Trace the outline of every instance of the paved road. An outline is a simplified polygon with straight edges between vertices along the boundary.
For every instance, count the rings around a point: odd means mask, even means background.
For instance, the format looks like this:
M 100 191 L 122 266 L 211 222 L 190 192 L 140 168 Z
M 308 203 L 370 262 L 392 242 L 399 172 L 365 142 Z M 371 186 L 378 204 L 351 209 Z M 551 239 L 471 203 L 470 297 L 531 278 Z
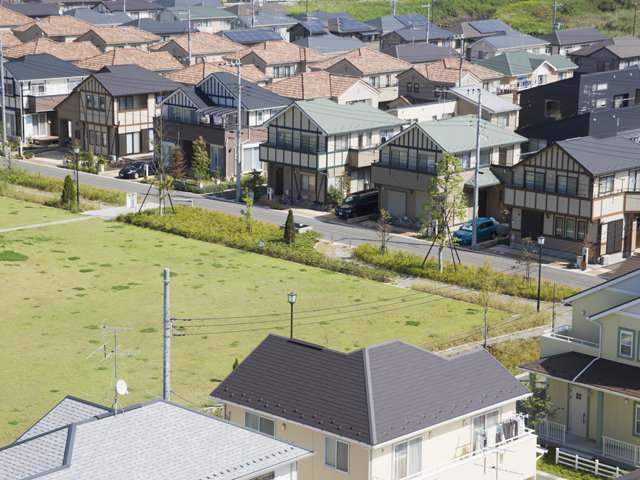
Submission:
M 325 240 L 333 238 L 334 242 L 346 244 L 350 243 L 355 246 L 368 242 L 377 243 L 379 240 L 374 230 L 350 225 L 338 224 L 315 218 L 308 217 L 302 220 L 324 235 Z M 576 271 L 569 271 L 543 264 L 542 279 L 585 289 L 603 283 L 603 279 Z M 111 188 L 143 195 L 148 192 L 148 185 L 130 181 L 80 172 L 80 182 L 106 188 Z M 243 205 L 184 192 L 174 192 L 173 198 L 192 198 L 195 206 L 220 211 L 239 216 Z M 464 264 L 482 265 L 485 255 L 489 257 L 495 269 L 501 271 L 513 271 L 512 267 L 516 266 L 515 259 L 488 254 L 482 251 L 476 252 L 462 249 L 459 256 Z M 426 255 L 429 244 L 417 239 L 394 235 L 390 243 L 390 247 Z M 40 173 L 57 178 L 63 178 L 70 172 L 64 169 L 21 161 L 19 166 L 29 172 Z M 254 219 L 282 225 L 286 219 L 286 211 L 281 211 L 254 207 L 253 212 Z M 444 258 L 452 258 L 447 250 Z

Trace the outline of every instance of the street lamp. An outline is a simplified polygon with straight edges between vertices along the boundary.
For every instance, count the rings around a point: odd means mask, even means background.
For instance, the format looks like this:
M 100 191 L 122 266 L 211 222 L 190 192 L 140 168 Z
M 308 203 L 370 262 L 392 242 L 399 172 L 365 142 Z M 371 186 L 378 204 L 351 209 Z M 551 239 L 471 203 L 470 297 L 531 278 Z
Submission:
M 539 313 L 540 309 L 540 305 L 541 283 L 541 268 L 542 248 L 546 239 L 542 236 L 539 236 L 537 240 L 538 244 L 540 248 L 539 251 L 539 266 L 538 285 L 537 306 L 537 310 Z
M 77 200 L 77 204 L 78 208 L 80 207 L 79 192 L 79 155 L 80 149 L 77 145 L 73 149 L 75 156 L 76 178 L 76 186 Z
M 291 305 L 291 329 L 290 338 L 293 338 L 293 311 L 294 303 L 296 302 L 297 294 L 293 293 L 289 293 L 288 296 L 288 300 Z

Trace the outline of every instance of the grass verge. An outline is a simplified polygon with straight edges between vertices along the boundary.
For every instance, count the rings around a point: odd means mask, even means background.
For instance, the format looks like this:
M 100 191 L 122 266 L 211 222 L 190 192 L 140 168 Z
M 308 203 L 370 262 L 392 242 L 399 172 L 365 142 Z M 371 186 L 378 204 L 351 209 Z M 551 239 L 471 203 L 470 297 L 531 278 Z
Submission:
M 593 475 L 584 472 L 580 472 L 565 466 L 555 464 L 555 449 L 551 448 L 537 463 L 537 469 L 544 472 L 569 480 L 601 480 L 606 477 Z
M 59 193 L 39 190 L 10 184 L 4 181 L 0 181 L 0 196 L 31 203 L 68 211 L 62 204 Z M 95 203 L 91 203 L 84 201 L 80 201 L 80 208 L 76 208 L 75 204 L 73 204 L 73 211 L 86 211 L 99 209 L 99 205 Z M 21 223 L 19 226 L 26 225 Z
M 494 345 L 493 352 L 494 357 L 506 368 L 514 375 L 522 373 L 516 367 L 525 363 L 539 359 L 540 345 L 540 337 L 532 338 L 518 339 L 499 343 Z
M 26 204 L 22 201 L 10 199 L 6 199 L 1 202 L 0 217 L 0 229 L 19 227 L 62 220 L 79 217 L 77 215 L 65 210 L 47 208 L 41 205 L 31 204 Z M 6 196 L 1 183 L 0 185 L 0 196 Z

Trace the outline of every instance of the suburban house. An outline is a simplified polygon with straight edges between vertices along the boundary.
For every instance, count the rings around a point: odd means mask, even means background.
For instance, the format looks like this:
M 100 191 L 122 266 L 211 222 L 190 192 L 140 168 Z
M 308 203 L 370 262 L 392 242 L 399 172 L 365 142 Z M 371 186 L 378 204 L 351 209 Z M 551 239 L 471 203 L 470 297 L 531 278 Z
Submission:
M 315 36 L 321 36 L 329 33 L 327 23 L 317 20 L 311 20 L 307 21 L 302 21 L 288 28 L 289 37 L 290 43 L 300 39 Z
M 430 22 L 429 25 L 429 42 L 426 41 L 427 29 L 426 24 L 422 24 L 408 27 L 394 31 L 380 37 L 380 49 L 384 50 L 397 45 L 416 44 L 424 44 L 428 43 L 437 46 L 450 46 L 452 35 L 449 31 L 439 28 Z
M 550 43 L 545 40 L 525 34 L 515 30 L 509 30 L 487 37 L 483 38 L 469 45 L 466 52 L 467 59 L 473 62 L 477 62 L 507 52 L 525 51 L 536 54 L 545 54 L 546 46 Z
M 579 67 L 577 72 L 584 73 L 589 73 L 623 69 L 636 65 L 640 62 L 640 38 L 631 36 L 623 36 L 604 40 L 588 47 L 573 51 L 569 54 L 569 58 Z
M 464 22 L 447 27 L 444 28 L 456 37 L 464 36 L 465 42 L 467 45 L 473 43 L 477 40 L 512 30 L 507 24 L 500 20 L 479 20 L 481 21 Z M 459 44 L 454 47 L 459 49 Z
M 379 33 L 375 28 L 365 23 L 359 22 L 350 17 L 338 17 L 327 20 L 327 28 L 330 33 L 341 38 L 356 38 L 366 44 L 371 43 L 376 40 Z
M 140 18 L 155 18 L 163 8 L 154 3 L 146 0 L 104 0 L 99 2 L 92 7 L 96 12 L 107 14 L 123 13 L 125 12 L 131 19 L 136 20 Z
M 562 30 L 557 30 L 551 33 L 541 36 L 540 38 L 549 42 L 547 49 L 547 53 L 554 55 L 560 55 L 567 56 L 571 53 L 577 50 L 589 47 L 594 44 L 598 43 L 609 38 L 592 27 Z
M 529 396 L 530 392 L 486 351 L 481 349 L 446 358 L 398 340 L 393 340 L 345 353 L 296 339 L 271 334 L 261 342 L 211 394 L 211 398 L 224 404 L 224 419 L 297 444 L 317 452 L 316 456 L 298 462 L 299 478 L 332 479 L 350 478 L 364 480 L 375 479 L 474 480 L 484 478 L 498 466 L 502 480 L 534 479 L 536 475 L 535 459 L 536 437 L 516 412 L 516 402 Z M 517 433 L 502 435 L 505 426 L 518 424 Z M 410 390 L 411 395 L 397 395 Z
M 291 44 L 283 40 L 278 41 L 269 41 L 260 43 L 248 49 L 244 49 L 233 54 L 225 55 L 225 60 L 239 60 L 244 65 L 254 65 L 268 76 L 274 81 L 290 77 L 300 73 L 309 71 L 310 66 L 314 65 L 327 59 L 328 57 L 322 54 L 306 48 Z
M 7 4 L 2 3 L 6 9 L 19 13 L 30 18 L 34 21 L 40 20 L 50 16 L 59 15 L 60 10 L 64 7 L 53 3 L 36 3 L 32 2 L 24 3 L 15 3 L 7 2 Z
M 179 84 L 136 65 L 110 65 L 91 75 L 74 89 L 73 93 L 57 106 L 60 138 L 79 140 L 83 150 L 107 157 L 118 158 L 130 155 L 143 154 L 147 156 L 153 152 L 154 132 L 153 118 L 160 114 L 159 99 L 176 90 Z M 61 141 L 60 148 L 66 148 Z
M 243 47 L 217 35 L 201 32 L 195 32 L 190 35 L 184 34 L 153 46 L 148 49 L 152 52 L 166 51 L 172 54 L 175 58 L 186 66 L 202 62 L 210 62 L 221 61 L 225 55 L 242 50 Z M 191 58 L 189 58 L 189 50 L 191 53 Z M 191 45 L 189 49 L 189 40 Z
M 61 43 L 45 38 L 40 38 L 8 48 L 3 48 L 3 54 L 5 58 L 13 59 L 22 57 L 26 55 L 32 55 L 46 53 L 66 61 L 72 62 L 81 60 L 98 55 L 101 53 L 91 42 L 77 42 Z M 3 46 L 5 45 L 4 40 L 5 40 L 3 31 Z
M 334 74 L 324 71 L 316 71 L 302 73 L 284 80 L 269 85 L 266 89 L 292 100 L 308 100 L 318 98 L 327 98 L 339 104 L 354 103 L 363 103 L 378 108 L 379 91 L 360 78 Z
M 12 28 L 24 25 L 33 23 L 33 19 L 26 16 L 3 7 L 0 7 L 0 32 L 10 31 Z
M 286 15 L 270 13 L 263 10 L 256 10 L 255 14 L 251 15 L 251 14 L 240 15 L 231 22 L 230 28 L 235 29 L 268 28 L 280 35 L 282 39 L 288 38 L 287 33 L 287 29 L 296 24 L 297 21 Z
M 189 85 L 196 85 L 213 73 L 225 72 L 237 75 L 237 68 L 228 66 L 222 63 L 210 62 L 202 62 L 191 66 L 165 74 L 166 77 L 178 83 Z M 243 65 L 241 68 L 241 75 L 242 79 L 260 86 L 264 86 L 268 83 L 269 79 L 266 75 L 253 65 Z
M 183 69 L 183 65 L 178 61 L 168 52 L 148 52 L 133 48 L 125 48 L 123 49 L 113 50 L 73 63 L 77 66 L 95 72 L 101 70 L 104 66 L 111 65 L 123 65 L 134 64 L 144 66 L 145 69 L 159 73 L 165 73 Z
M 117 26 L 131 21 L 131 19 L 125 12 L 109 13 L 100 13 L 89 8 L 82 7 L 66 10 L 63 14 L 76 18 L 91 24 L 97 27 L 113 26 L 113 25 Z
M 4 69 L 7 135 L 20 137 L 23 141 L 29 138 L 39 141 L 56 141 L 58 136 L 58 125 L 56 107 L 61 101 L 65 100 L 75 87 L 87 77 L 90 72 L 79 68 L 49 54 L 45 53 L 25 56 L 3 63 Z
M 170 20 L 179 21 L 188 21 L 190 16 L 192 28 L 197 29 L 197 31 L 212 34 L 224 30 L 229 29 L 236 16 L 228 12 L 221 8 L 216 8 L 210 5 L 202 3 L 197 5 L 186 7 L 170 7 L 158 17 L 163 22 Z
M 458 100 L 446 100 L 439 102 L 421 103 L 421 104 L 401 106 L 388 109 L 386 112 L 407 121 L 411 124 L 428 121 L 455 117 L 457 114 Z
M 195 86 L 182 86 L 164 99 L 160 105 L 162 111 L 163 145 L 171 146 L 176 145 L 180 146 L 184 153 L 184 158 L 189 162 L 193 155 L 193 143 L 201 135 L 207 144 L 207 151 L 210 155 L 212 172 L 217 172 L 223 177 L 228 178 L 235 177 L 237 172 L 236 149 L 234 143 L 237 137 L 238 87 L 237 76 L 227 72 L 219 72 L 211 74 Z M 243 79 L 241 95 L 243 156 L 242 173 L 247 173 L 253 170 L 263 170 L 259 156 L 259 144 L 267 140 L 267 129 L 261 125 L 291 103 L 289 100 Z
M 474 173 L 476 161 L 477 125 L 477 115 L 465 115 L 439 120 L 415 123 L 400 134 L 388 140 L 380 146 L 380 160 L 371 165 L 371 179 L 380 189 L 379 206 L 395 217 L 408 217 L 414 221 L 419 220 L 423 210 L 422 206 L 429 199 L 428 190 L 431 182 L 436 173 L 436 164 L 446 151 L 459 158 L 465 171 L 461 174 L 464 192 L 467 197 L 468 212 L 464 218 L 456 219 L 456 225 L 472 218 Z M 518 162 L 520 157 L 520 144 L 526 140 L 517 134 L 481 119 L 481 133 L 478 217 L 500 217 L 500 213 L 504 208 L 502 178 L 511 166 Z
M 376 147 L 386 138 L 399 133 L 405 121 L 363 103 L 340 105 L 326 98 L 319 98 L 314 100 L 297 101 L 265 123 L 268 128 L 268 141 L 260 146 L 260 160 L 267 163 L 267 180 L 275 189 L 275 194 L 307 197 L 311 201 L 325 203 L 327 190 L 337 187 L 337 178 L 346 173 L 351 177 L 351 191 L 357 191 L 371 187 L 371 163 L 378 158 Z
M 162 42 L 178 37 L 188 32 L 189 22 L 185 20 L 177 21 L 160 21 L 153 19 L 138 19 L 122 24 L 122 26 L 129 27 L 134 27 L 160 37 Z
M 442 60 L 419 66 L 413 66 L 406 71 L 398 75 L 398 101 L 390 103 L 392 107 L 437 101 L 448 97 L 447 89 L 458 86 L 467 86 L 480 87 L 490 92 L 497 92 L 500 82 L 501 75 L 496 71 L 462 60 L 462 81 L 460 85 L 460 66 L 461 60 L 457 58 L 447 58 Z
M 26 24 L 13 28 L 12 31 L 20 41 L 25 42 L 40 38 L 48 38 L 51 40 L 63 43 L 68 42 L 73 42 L 80 36 L 86 33 L 93 28 L 93 25 L 70 16 L 62 15 L 50 16 L 32 23 Z
M 557 412 L 538 428 L 538 434 L 544 442 L 580 452 L 582 456 L 594 457 L 608 464 L 620 464 L 628 469 L 639 464 L 640 456 L 640 392 L 637 381 L 640 377 L 638 337 L 640 333 L 638 302 L 640 295 L 640 271 L 636 265 L 632 271 L 619 269 L 611 280 L 567 298 L 562 302 L 572 306 L 571 325 L 546 331 L 540 338 L 540 359 L 520 366 L 524 372 L 537 372 L 546 378 L 546 387 Z M 625 475 L 619 478 L 639 478 Z
M 135 48 L 144 51 L 148 51 L 149 47 L 160 42 L 161 38 L 158 36 L 134 27 L 117 26 L 112 26 L 99 28 L 99 27 L 93 28 L 86 33 L 78 37 L 77 41 L 88 41 L 94 44 L 102 52 L 125 48 Z
M 179 478 L 193 480 L 216 477 L 231 480 L 297 480 L 298 463 L 314 455 L 314 451 L 234 423 L 161 399 L 134 405 L 117 411 L 75 397 L 67 396 L 13 444 L 0 449 L 0 469 L 6 479 L 40 478 L 44 479 L 68 480 L 80 478 L 98 478 L 104 474 L 106 464 L 110 475 L 131 478 Z M 172 455 L 166 455 L 167 447 L 171 449 Z
M 478 87 L 451 87 L 448 91 L 450 99 L 458 99 L 457 112 L 458 115 L 477 115 L 479 99 L 481 106 L 482 118 L 487 121 L 493 124 L 514 132 L 518 125 L 518 115 L 521 107 L 501 97 L 489 92 L 483 91 Z
M 411 67 L 412 65 L 368 48 L 359 48 L 319 63 L 312 65 L 311 70 L 326 70 L 332 73 L 359 77 L 367 81 L 374 87 L 380 90 L 381 94 L 379 98 L 379 103 L 390 102 L 398 97 L 398 85 L 397 76 Z
M 301 38 L 292 42 L 291 43 L 300 47 L 304 47 L 326 55 L 330 57 L 338 56 L 359 48 L 366 48 L 366 45 L 362 41 L 357 38 L 344 38 L 328 33 L 321 35 L 317 35 Z
M 478 62 L 479 65 L 503 74 L 500 87 L 500 94 L 516 93 L 522 90 L 570 78 L 577 66 L 563 55 L 556 55 L 535 54 L 525 51 L 503 53 Z
M 380 51 L 382 53 L 414 65 L 422 65 L 444 59 L 449 58 L 453 58 L 457 56 L 458 52 L 450 46 L 439 47 L 431 44 L 426 44 L 414 44 L 396 45 Z
M 345 11 L 341 12 L 328 12 L 321 10 L 316 10 L 316 11 L 304 13 L 296 16 L 293 18 L 302 22 L 306 22 L 315 20 L 319 20 L 325 24 L 331 19 L 341 17 L 346 18 L 353 18 L 349 13 Z
M 404 14 L 406 15 L 384 16 L 378 17 L 366 22 L 366 23 L 374 28 L 379 32 L 380 36 L 383 36 L 394 31 L 400 30 L 404 28 L 413 27 L 426 24 L 427 20 L 423 15 L 417 14 Z
M 243 46 L 249 48 L 263 42 L 282 40 L 282 37 L 272 30 L 267 28 L 261 29 L 231 30 L 225 30 L 217 33 L 218 35 Z
M 631 255 L 640 244 L 638 216 L 640 207 L 640 145 L 625 138 L 617 137 L 598 139 L 591 136 L 560 141 L 528 156 L 512 168 L 504 196 L 504 204 L 511 212 L 511 231 L 518 243 L 525 237 L 536 238 L 541 235 L 547 237 L 545 248 L 571 253 L 573 257 L 580 254 L 583 244 L 588 240 L 592 245 L 592 255 L 598 262 L 606 265 Z

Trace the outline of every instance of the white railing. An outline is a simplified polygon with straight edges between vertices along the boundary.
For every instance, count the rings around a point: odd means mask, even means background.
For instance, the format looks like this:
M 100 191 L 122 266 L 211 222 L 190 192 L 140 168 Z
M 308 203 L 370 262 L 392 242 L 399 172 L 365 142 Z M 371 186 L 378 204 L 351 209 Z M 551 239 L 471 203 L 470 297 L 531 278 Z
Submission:
M 562 332 L 567 332 L 571 331 L 571 327 L 567 325 L 559 327 L 557 327 L 554 329 L 550 329 L 543 332 L 543 335 L 547 337 L 553 338 L 557 340 L 581 345 L 587 347 L 597 349 L 599 348 L 599 344 L 597 343 L 579 339 L 572 337 L 559 334 Z
M 590 460 L 571 454 L 563 452 L 557 447 L 556 452 L 555 463 L 558 464 L 570 467 L 577 471 L 581 470 L 593 474 L 610 478 L 616 478 L 625 474 L 628 472 L 619 468 L 600 463 L 599 460 Z
M 640 448 L 638 446 L 603 436 L 603 455 L 605 456 L 618 458 L 626 461 L 634 465 L 640 465 Z
M 542 421 L 538 421 L 535 427 L 536 433 L 541 437 L 551 440 L 559 442 L 563 444 L 565 443 L 565 437 L 566 429 L 564 425 L 546 420 Z

